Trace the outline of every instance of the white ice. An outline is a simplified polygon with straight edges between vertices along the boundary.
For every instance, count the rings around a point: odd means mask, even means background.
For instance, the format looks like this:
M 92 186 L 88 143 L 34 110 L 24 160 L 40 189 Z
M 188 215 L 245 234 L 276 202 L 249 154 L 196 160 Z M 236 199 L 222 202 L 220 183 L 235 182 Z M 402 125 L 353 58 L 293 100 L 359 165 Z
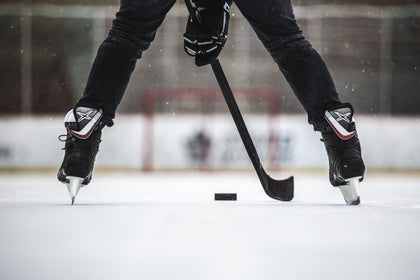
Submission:
M 163 279 L 167 280 L 212 279 L 306 279 L 348 279 L 409 280 L 420 279 L 420 174 L 369 174 L 361 186 L 361 206 L 346 206 L 339 191 L 329 186 L 327 174 L 298 174 L 295 178 L 295 199 L 288 203 L 271 200 L 264 194 L 254 173 L 222 173 L 200 172 L 178 173 L 130 173 L 108 174 L 98 172 L 89 186 L 81 189 L 74 206 L 70 206 L 70 198 L 64 185 L 57 182 L 54 174 L 0 175 L 0 280 L 52 280 Z M 238 201 L 214 201 L 214 192 L 238 192 Z

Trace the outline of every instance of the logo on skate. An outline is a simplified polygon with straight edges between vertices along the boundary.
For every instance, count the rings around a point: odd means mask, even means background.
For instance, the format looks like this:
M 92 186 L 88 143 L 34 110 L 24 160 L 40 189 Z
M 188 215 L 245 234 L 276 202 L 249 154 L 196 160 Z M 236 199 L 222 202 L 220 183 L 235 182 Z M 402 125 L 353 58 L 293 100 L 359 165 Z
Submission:
M 85 139 L 89 137 L 98 123 L 102 117 L 102 110 L 96 111 L 98 110 L 88 110 L 87 112 L 83 112 L 75 110 L 78 117 L 78 122 L 80 126 L 80 130 L 77 131 L 72 129 L 70 131 L 71 134 L 81 139 Z M 85 120 L 83 124 L 80 122 L 84 121 Z
M 350 121 L 348 117 L 348 116 L 352 114 L 350 113 L 346 113 L 342 114 L 339 112 L 335 112 L 337 115 L 338 116 L 336 120 L 339 122 L 339 121 L 344 120 L 345 122 L 350 123 Z
M 341 114 L 338 112 L 334 112 L 339 116 L 337 119 L 333 117 L 333 115 L 328 111 L 325 112 L 325 117 L 328 122 L 338 137 L 344 140 L 350 139 L 352 137 L 356 134 L 356 131 L 349 131 L 345 128 L 337 121 L 342 120 L 343 120 L 349 123 L 351 122 L 348 118 L 348 116 L 352 114 L 350 113 Z
M 94 111 L 92 110 L 89 111 L 85 113 L 76 111 L 78 112 L 75 113 L 77 113 L 79 117 L 78 120 L 79 123 L 83 121 L 84 120 L 88 120 L 88 121 L 92 120 L 92 117 L 89 115 Z

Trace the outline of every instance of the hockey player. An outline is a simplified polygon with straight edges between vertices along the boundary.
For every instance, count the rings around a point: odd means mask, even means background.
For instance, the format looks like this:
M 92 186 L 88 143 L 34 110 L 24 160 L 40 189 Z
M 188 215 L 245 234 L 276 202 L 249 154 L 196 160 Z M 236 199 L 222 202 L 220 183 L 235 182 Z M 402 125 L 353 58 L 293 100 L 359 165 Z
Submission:
M 341 102 L 327 67 L 318 53 L 305 38 L 302 31 L 295 20 L 291 0 L 233 0 L 284 75 L 308 115 L 308 120 L 315 130 L 320 132 L 328 154 L 330 178 L 331 184 L 340 188 L 347 204 L 359 204 L 358 182 L 363 179 L 365 169 L 361 156 L 360 146 L 353 118 L 353 109 L 351 105 Z M 120 0 L 120 7 L 104 42 L 100 45 L 89 75 L 86 87 L 81 98 L 65 118 L 65 126 L 67 130 L 64 159 L 58 173 L 58 179 L 67 184 L 73 202 L 80 187 L 90 182 L 96 154 L 100 143 L 101 129 L 105 126 L 112 126 L 116 109 L 121 100 L 137 61 L 155 38 L 156 32 L 176 0 Z M 184 36 L 184 50 L 194 57 L 197 66 L 207 65 L 217 58 L 223 48 L 228 34 L 229 10 L 232 0 L 185 0 L 190 15 Z

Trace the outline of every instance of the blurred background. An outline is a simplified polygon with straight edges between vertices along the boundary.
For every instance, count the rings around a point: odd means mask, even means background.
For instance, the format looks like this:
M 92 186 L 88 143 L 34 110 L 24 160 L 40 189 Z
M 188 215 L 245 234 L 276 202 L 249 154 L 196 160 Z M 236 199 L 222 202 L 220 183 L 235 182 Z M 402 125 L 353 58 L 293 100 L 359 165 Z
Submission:
M 343 101 L 353 103 L 365 160 L 370 171 L 407 171 L 420 173 L 420 149 L 418 143 L 420 134 L 420 0 L 294 0 L 295 14 L 305 34 L 327 63 Z M 63 118 L 82 94 L 96 50 L 105 37 L 118 6 L 118 0 L 29 0 L 23 1 L 1 0 L 0 7 L 0 169 L 4 173 L 19 170 L 48 170 L 57 168 L 63 156 L 61 149 L 64 145 L 57 140 L 57 136 L 64 133 Z M 223 170 L 227 168 L 242 170 L 252 169 L 209 67 L 196 68 L 192 59 L 184 53 L 182 36 L 184 32 L 187 14 L 183 1 L 179 1 L 167 16 L 154 41 L 138 63 L 115 120 L 115 126 L 104 130 L 103 142 L 97 161 L 98 169 L 161 170 Z M 308 125 L 304 112 L 281 73 L 234 4 L 232 8 L 228 40 L 220 58 L 254 140 L 264 162 L 271 170 L 288 169 L 326 170 L 327 158 L 318 134 Z

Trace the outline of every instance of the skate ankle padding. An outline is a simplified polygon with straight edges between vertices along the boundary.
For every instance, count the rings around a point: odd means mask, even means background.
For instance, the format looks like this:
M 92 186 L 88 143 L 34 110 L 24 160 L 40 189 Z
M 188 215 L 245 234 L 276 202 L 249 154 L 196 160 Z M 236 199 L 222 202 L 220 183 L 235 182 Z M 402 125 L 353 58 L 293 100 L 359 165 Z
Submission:
M 101 109 L 97 109 L 86 107 L 76 107 L 76 108 L 68 112 L 65 118 L 65 126 L 67 129 L 68 133 L 76 137 L 81 139 L 85 139 L 89 137 L 95 129 L 100 129 L 100 122 L 103 114 Z
M 352 106 L 349 104 L 342 104 L 331 110 L 325 110 L 325 118 L 332 129 L 339 138 L 343 140 L 347 140 L 351 138 L 356 135 L 355 125 L 353 119 L 353 114 L 354 112 Z

